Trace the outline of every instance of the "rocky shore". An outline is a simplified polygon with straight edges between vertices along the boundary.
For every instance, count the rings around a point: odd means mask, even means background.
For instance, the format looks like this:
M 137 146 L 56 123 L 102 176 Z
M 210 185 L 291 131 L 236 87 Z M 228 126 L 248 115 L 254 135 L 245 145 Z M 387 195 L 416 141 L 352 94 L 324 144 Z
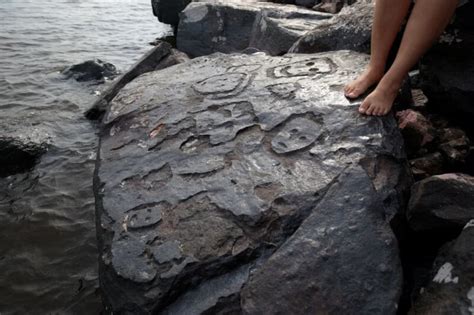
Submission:
M 100 259 L 100 280 L 107 312 L 122 314 L 469 314 L 474 310 L 474 161 L 471 141 L 474 131 L 468 122 L 473 112 L 472 47 L 472 3 L 461 7 L 451 27 L 410 76 L 397 101 L 394 112 L 385 117 L 364 117 L 356 111 L 362 100 L 348 101 L 341 92 L 345 83 L 359 73 L 367 63 L 373 4 L 369 1 L 279 1 L 275 3 L 255 1 L 152 1 L 155 16 L 175 27 L 176 49 L 163 41 L 118 80 L 88 112 L 88 117 L 100 120 L 100 142 L 94 179 Z

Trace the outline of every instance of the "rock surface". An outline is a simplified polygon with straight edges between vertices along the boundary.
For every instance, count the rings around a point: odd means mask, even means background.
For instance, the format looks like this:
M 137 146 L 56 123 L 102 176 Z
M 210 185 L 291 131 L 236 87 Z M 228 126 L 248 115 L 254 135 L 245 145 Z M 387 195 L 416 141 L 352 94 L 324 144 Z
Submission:
M 409 155 L 415 153 L 425 146 L 430 143 L 434 140 L 436 136 L 436 132 L 433 126 L 429 120 L 419 112 L 409 109 L 397 112 L 396 116 L 398 120 L 399 127 L 405 140 L 405 144 Z
M 314 11 L 307 9 L 290 5 L 284 5 L 269 3 L 247 3 L 243 1 L 232 1 L 215 3 L 210 0 L 190 3 L 182 13 L 177 34 L 177 48 L 191 56 L 200 56 L 218 52 L 228 53 L 239 52 L 249 47 L 253 47 L 273 55 L 280 55 L 286 53 L 293 43 L 306 33 L 314 28 L 324 20 L 330 19 L 331 15 Z
M 472 314 L 474 310 L 474 264 L 472 263 L 474 260 L 474 221 L 470 221 L 465 227 L 461 234 L 455 242 L 443 250 L 436 260 L 432 277 L 432 281 L 423 289 L 421 294 L 415 303 L 413 308 L 410 314 Z
M 341 12 L 329 20 L 319 24 L 312 30 L 308 32 L 294 43 L 288 52 L 297 53 L 311 53 L 345 49 L 368 53 L 370 49 L 370 43 L 373 15 L 373 3 L 369 0 L 360 0 L 352 5 L 344 7 Z
M 104 91 L 100 97 L 85 114 L 88 119 L 95 120 L 99 119 L 105 111 L 109 103 L 125 85 L 140 75 L 152 71 L 161 69 L 180 63 L 187 61 L 189 58 L 183 53 L 173 49 L 169 43 L 160 41 L 156 43 L 156 46 L 147 53 L 126 72 L 118 78 Z
M 106 303 L 114 312 L 137 314 L 155 312 L 168 314 L 233 313 L 261 314 L 264 307 L 275 313 L 289 313 L 354 311 L 395 314 L 401 288 L 402 273 L 398 256 L 398 246 L 389 224 L 391 218 L 404 209 L 405 194 L 411 182 L 406 164 L 402 138 L 393 117 L 363 117 L 356 112 L 360 102 L 349 102 L 341 92 L 347 77 L 361 71 L 367 61 L 367 56 L 352 52 L 341 51 L 325 54 L 271 57 L 261 53 L 250 55 L 213 55 L 140 76 L 126 86 L 113 100 L 104 120 L 94 185 L 97 209 L 99 245 L 101 253 L 100 276 Z M 301 304 L 306 297 L 311 303 Z
M 179 24 L 179 13 L 193 0 L 151 0 L 153 10 L 153 14 L 158 18 L 158 20 L 166 24 L 169 24 L 175 27 Z
M 341 11 L 341 9 L 345 6 L 343 5 L 348 5 L 352 4 L 357 1 L 355 0 L 321 0 L 318 4 L 313 7 L 313 9 L 321 12 L 325 12 L 335 14 Z M 313 3 L 315 2 L 317 1 L 313 1 Z
M 14 174 L 27 172 L 33 168 L 44 153 L 48 150 L 49 144 L 47 138 L 36 137 L 14 136 L 2 135 L 0 138 L 0 177 L 6 177 Z
M 81 82 L 92 81 L 103 82 L 105 78 L 111 79 L 118 75 L 118 72 L 116 68 L 113 64 L 104 62 L 99 59 L 94 60 L 89 60 L 82 63 L 71 66 L 62 71 L 62 74 L 69 78 L 74 78 L 76 81 Z
M 474 177 L 462 174 L 445 174 L 431 177 L 416 183 L 412 188 L 412 192 L 407 213 L 408 220 L 411 226 L 415 230 L 422 230 L 454 228 L 461 228 L 474 217 Z

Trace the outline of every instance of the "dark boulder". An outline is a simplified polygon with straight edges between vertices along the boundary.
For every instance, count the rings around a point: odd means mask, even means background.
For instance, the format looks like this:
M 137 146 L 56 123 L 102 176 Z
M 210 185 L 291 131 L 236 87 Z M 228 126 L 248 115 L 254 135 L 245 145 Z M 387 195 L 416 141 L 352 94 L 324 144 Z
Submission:
M 288 314 L 316 311 L 395 314 L 401 290 L 402 273 L 398 256 L 398 245 L 390 226 L 391 219 L 397 214 L 404 215 L 405 197 L 411 181 L 403 148 L 403 140 L 393 117 L 366 117 L 358 114 L 359 101 L 349 102 L 341 92 L 348 76 L 362 71 L 368 56 L 346 51 L 325 54 L 273 57 L 263 54 L 214 54 L 140 76 L 123 88 L 113 100 L 104 119 L 94 183 L 96 199 L 100 257 L 100 278 L 106 304 L 113 313 L 149 314 L 162 312 L 166 314 L 235 313 L 261 314 L 266 312 Z
M 48 143 L 40 143 L 33 141 L 30 139 L 0 136 L 0 177 L 6 177 L 14 174 L 27 172 L 35 166 L 41 156 L 48 150 Z
M 465 227 L 458 238 L 452 243 L 445 246 L 437 258 L 434 265 L 431 281 L 422 289 L 419 297 L 415 302 L 410 314 L 441 314 L 445 315 L 452 314 L 472 314 L 474 311 L 474 264 L 472 263 L 474 260 L 474 221 L 470 221 Z
M 412 188 L 411 196 L 407 213 L 408 222 L 413 229 L 418 231 L 423 230 L 440 229 L 461 228 L 474 217 L 474 177 L 462 174 L 444 174 L 431 177 L 416 183 Z
M 158 17 L 159 21 L 160 21 L 166 24 L 169 24 L 175 27 L 179 24 L 179 13 L 193 0 L 151 0 L 153 10 L 153 14 Z
M 89 60 L 82 63 L 71 66 L 62 71 L 62 74 L 69 78 L 74 78 L 75 80 L 80 82 L 91 81 L 103 82 L 106 78 L 111 79 L 118 75 L 118 72 L 115 66 L 112 64 L 104 62 L 98 59 L 94 60 Z
M 370 48 L 370 44 L 373 14 L 373 2 L 368 0 L 360 0 L 352 5 L 344 7 L 339 14 L 335 15 L 329 20 L 317 26 L 312 30 L 308 32 L 297 41 L 293 45 L 289 51 L 295 53 L 311 53 L 335 50 L 348 49 L 361 52 L 369 52 Z
M 284 5 L 271 3 L 226 2 L 219 2 L 205 1 L 203 2 L 193 2 L 182 12 L 177 34 L 177 48 L 191 56 L 200 56 L 218 52 L 228 53 L 239 52 L 249 47 L 253 47 L 273 55 L 281 55 L 287 52 L 291 45 L 307 32 L 314 28 L 325 20 L 329 19 L 331 15 L 310 10 L 292 5 Z
M 415 179 L 421 180 L 434 175 L 439 175 L 444 173 L 445 166 L 445 160 L 443 156 L 440 152 L 432 152 L 434 153 L 429 153 L 420 157 L 410 160 L 410 166 Z

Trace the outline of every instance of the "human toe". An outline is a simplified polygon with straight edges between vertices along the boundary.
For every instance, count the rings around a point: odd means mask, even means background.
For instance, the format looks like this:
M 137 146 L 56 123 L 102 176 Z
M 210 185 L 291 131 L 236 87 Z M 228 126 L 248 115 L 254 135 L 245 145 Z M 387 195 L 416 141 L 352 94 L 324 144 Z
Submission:
M 365 99 L 359 107 L 359 112 L 363 114 L 366 114 L 367 111 L 370 106 L 370 103 L 366 100 Z

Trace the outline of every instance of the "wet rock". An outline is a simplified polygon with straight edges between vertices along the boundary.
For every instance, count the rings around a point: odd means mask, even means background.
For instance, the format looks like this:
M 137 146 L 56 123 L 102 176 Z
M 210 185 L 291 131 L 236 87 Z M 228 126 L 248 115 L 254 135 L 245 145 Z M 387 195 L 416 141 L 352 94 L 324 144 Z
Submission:
M 409 156 L 415 153 L 421 148 L 432 142 L 435 138 L 436 134 L 432 124 L 428 119 L 419 112 L 409 109 L 401 111 L 396 114 L 398 120 L 399 128 L 401 129 L 405 142 Z
M 118 78 L 104 91 L 100 97 L 85 114 L 88 119 L 95 120 L 100 119 L 103 115 L 109 103 L 125 85 L 140 75 L 152 71 L 161 69 L 180 63 L 185 62 L 190 59 L 184 53 L 172 48 L 170 44 L 160 41 L 156 46 L 147 53 L 125 73 Z
M 466 123 L 469 128 L 471 128 L 471 123 L 474 118 L 474 108 L 472 105 L 474 97 L 474 61 L 472 57 L 472 51 L 474 51 L 474 28 L 472 25 L 472 16 L 474 16 L 474 4 L 471 0 L 469 3 L 459 8 L 457 12 L 455 21 L 448 29 L 441 39 L 422 60 L 420 70 L 422 88 L 430 100 L 430 105 L 443 113 L 449 114 L 458 120 Z
M 474 217 L 474 209 L 472 206 L 474 202 L 474 177 L 462 174 L 444 174 L 431 177 L 416 183 L 412 188 L 412 192 L 407 213 L 408 222 L 413 229 L 418 231 L 423 230 L 438 229 L 461 228 Z
M 344 7 L 339 14 L 327 21 L 318 25 L 295 42 L 288 52 L 299 53 L 311 53 L 335 50 L 348 49 L 368 53 L 370 49 L 370 43 L 373 15 L 373 5 L 372 1 L 364 0 L 360 0 L 350 6 Z
M 280 55 L 286 53 L 291 46 L 295 42 L 308 31 L 320 24 L 322 20 L 329 19 L 331 15 L 289 5 L 282 5 L 270 3 L 248 3 L 244 1 L 232 1 L 228 2 L 195 2 L 190 4 L 182 13 L 177 36 L 177 48 L 191 56 L 200 56 L 218 52 L 229 53 L 241 51 L 249 47 L 253 47 L 273 55 Z
M 71 66 L 62 71 L 62 74 L 69 78 L 74 78 L 75 80 L 80 82 L 91 81 L 103 82 L 105 78 L 111 79 L 118 75 L 118 72 L 116 68 L 113 64 L 104 62 L 98 59 L 94 60 L 89 60 L 82 63 Z
M 101 282 L 106 303 L 113 312 L 135 314 L 163 312 L 169 314 L 220 313 L 260 313 L 263 306 L 275 313 L 302 313 L 318 304 L 320 311 L 356 310 L 363 313 L 372 310 L 395 315 L 402 275 L 398 258 L 398 246 L 390 227 L 390 221 L 396 214 L 403 215 L 406 194 L 411 182 L 403 148 L 403 140 L 393 117 L 364 117 L 356 112 L 361 101 L 349 102 L 341 92 L 348 74 L 359 73 L 367 63 L 367 56 L 346 51 L 325 54 L 273 57 L 263 54 L 215 54 L 142 75 L 126 85 L 112 101 L 104 120 L 94 185 L 97 204 L 98 232 L 101 255 Z
M 432 279 L 426 287 L 421 290 L 420 297 L 416 300 L 410 314 L 472 314 L 474 307 L 474 264 L 471 263 L 474 261 L 474 221 L 470 221 L 466 226 L 456 241 L 446 247 L 437 258 L 434 266 Z
M 48 144 L 45 142 L 39 142 L 26 138 L 16 138 L 5 136 L 0 136 L 0 177 L 6 177 L 14 174 L 27 172 L 33 168 L 41 157 L 48 149 Z
M 416 180 L 420 180 L 435 175 L 439 175 L 444 173 L 444 166 L 445 160 L 440 152 L 433 152 L 435 153 L 430 153 L 418 158 L 413 159 L 409 161 L 412 172 Z

